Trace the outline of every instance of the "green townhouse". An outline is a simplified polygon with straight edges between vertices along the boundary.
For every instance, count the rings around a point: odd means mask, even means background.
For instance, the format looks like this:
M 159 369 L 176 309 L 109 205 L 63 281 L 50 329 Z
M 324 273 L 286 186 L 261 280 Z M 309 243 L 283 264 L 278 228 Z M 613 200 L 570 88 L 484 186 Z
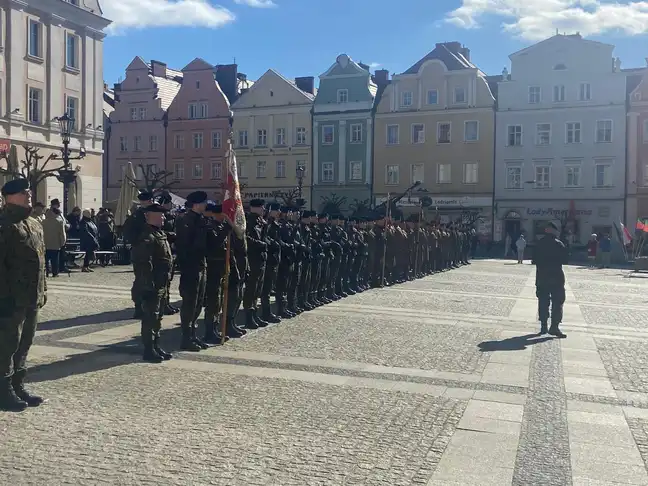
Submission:
M 319 88 L 313 104 L 313 173 L 312 202 L 313 208 L 321 209 L 327 200 L 334 194 L 338 199 L 345 198 L 345 202 L 341 206 L 342 211 L 348 211 L 358 201 L 365 201 L 371 199 L 373 128 L 373 107 L 379 90 L 367 66 L 353 61 L 347 54 L 340 54 L 335 62 L 320 78 Z M 378 71 L 375 76 L 387 79 L 388 75 L 387 71 Z

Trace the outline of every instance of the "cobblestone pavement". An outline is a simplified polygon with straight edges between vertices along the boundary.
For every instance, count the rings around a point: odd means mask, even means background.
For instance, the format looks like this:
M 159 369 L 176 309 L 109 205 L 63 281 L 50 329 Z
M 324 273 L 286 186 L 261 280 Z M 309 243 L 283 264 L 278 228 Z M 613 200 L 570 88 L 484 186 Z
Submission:
M 109 267 L 90 274 L 75 273 L 50 280 L 48 300 L 30 360 L 30 386 L 50 399 L 46 405 L 23 413 L 0 415 L 0 483 L 15 485 L 101 484 L 146 485 L 437 485 L 589 485 L 648 484 L 648 331 L 643 316 L 648 310 L 648 280 L 621 270 L 593 270 L 568 266 L 564 329 L 568 336 L 564 341 L 537 335 L 533 266 L 486 260 L 417 281 L 356 295 L 274 326 L 249 333 L 245 338 L 195 354 L 177 352 L 177 316 L 164 317 L 164 345 L 176 352 L 176 359 L 158 366 L 139 362 L 138 322 L 131 319 L 130 272 L 124 267 Z M 178 299 L 176 281 L 172 298 Z

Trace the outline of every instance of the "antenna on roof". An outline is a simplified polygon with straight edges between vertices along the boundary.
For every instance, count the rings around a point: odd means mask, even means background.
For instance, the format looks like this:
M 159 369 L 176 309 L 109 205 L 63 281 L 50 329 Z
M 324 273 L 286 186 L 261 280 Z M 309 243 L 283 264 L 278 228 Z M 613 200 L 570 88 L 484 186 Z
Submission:
M 233 60 L 233 64 L 236 64 L 236 57 L 234 57 Z
M 556 35 L 559 35 L 559 31 L 557 27 L 556 30 Z

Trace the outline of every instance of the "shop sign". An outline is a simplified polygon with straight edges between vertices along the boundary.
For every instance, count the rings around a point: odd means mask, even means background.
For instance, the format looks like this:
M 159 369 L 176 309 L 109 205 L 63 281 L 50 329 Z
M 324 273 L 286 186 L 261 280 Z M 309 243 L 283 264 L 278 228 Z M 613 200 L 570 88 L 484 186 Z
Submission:
M 492 204 L 492 199 L 488 197 L 435 197 L 429 196 L 432 202 L 428 209 L 440 208 L 439 209 L 451 207 L 455 208 L 462 207 L 470 208 L 483 207 L 490 207 Z M 407 195 L 398 201 L 397 206 L 401 207 L 414 206 L 419 206 L 421 197 L 424 196 L 408 197 Z M 387 197 L 376 197 L 376 204 L 380 204 L 387 201 Z
M 9 152 L 11 145 L 11 141 L 7 139 L 0 139 L 0 154 L 6 154 Z
M 294 187 L 290 189 L 257 190 L 253 191 L 251 190 L 242 192 L 242 200 L 247 201 L 254 199 L 264 199 L 269 200 L 273 199 L 278 198 L 283 194 L 294 191 Z
M 529 216 L 540 217 L 553 217 L 559 219 L 569 217 L 571 213 L 574 217 L 582 216 L 591 216 L 593 212 L 591 209 L 576 209 L 572 211 L 565 209 L 541 208 L 527 208 L 526 214 Z

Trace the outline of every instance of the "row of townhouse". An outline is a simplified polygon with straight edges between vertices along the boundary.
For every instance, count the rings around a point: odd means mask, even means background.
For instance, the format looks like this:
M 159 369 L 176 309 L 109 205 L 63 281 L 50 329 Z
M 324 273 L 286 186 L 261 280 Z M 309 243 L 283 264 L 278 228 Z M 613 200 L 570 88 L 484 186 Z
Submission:
M 181 195 L 200 187 L 218 199 L 223 193 L 225 141 L 232 121 L 232 140 L 237 154 L 244 199 L 271 198 L 298 188 L 311 207 L 318 208 L 333 197 L 343 198 L 345 211 L 361 202 L 380 203 L 390 195 L 408 194 L 399 201 L 405 213 L 417 211 L 422 197 L 432 198 L 432 212 L 443 220 L 453 219 L 468 209 L 481 212 L 481 231 L 497 240 L 524 231 L 532 235 L 549 219 L 568 219 L 575 241 L 585 241 L 592 231 L 609 231 L 615 222 L 648 216 L 648 120 L 648 72 L 644 69 L 622 70 L 612 45 L 586 40 L 577 35 L 557 35 L 510 55 L 510 66 L 497 76 L 488 76 L 472 62 L 469 49 L 456 42 L 441 43 L 406 71 L 392 76 L 384 69 L 371 74 L 368 67 L 343 54 L 319 78 L 317 90 L 312 76 L 289 80 L 271 69 L 253 83 L 237 72 L 236 65 L 212 66 L 198 58 L 181 71 L 172 71 L 157 60 L 148 65 L 137 57 L 127 69 L 125 81 L 116 86 L 107 153 L 107 199 L 116 199 L 126 162 L 173 172 L 174 191 Z

